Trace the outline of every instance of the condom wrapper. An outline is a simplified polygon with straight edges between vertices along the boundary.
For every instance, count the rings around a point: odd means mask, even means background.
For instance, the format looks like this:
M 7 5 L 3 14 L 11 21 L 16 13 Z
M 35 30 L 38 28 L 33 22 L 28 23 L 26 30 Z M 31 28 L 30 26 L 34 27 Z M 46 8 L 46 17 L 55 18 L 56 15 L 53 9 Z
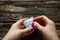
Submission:
M 32 27 L 33 17 L 30 18 L 23 22 L 23 23 L 25 27 Z

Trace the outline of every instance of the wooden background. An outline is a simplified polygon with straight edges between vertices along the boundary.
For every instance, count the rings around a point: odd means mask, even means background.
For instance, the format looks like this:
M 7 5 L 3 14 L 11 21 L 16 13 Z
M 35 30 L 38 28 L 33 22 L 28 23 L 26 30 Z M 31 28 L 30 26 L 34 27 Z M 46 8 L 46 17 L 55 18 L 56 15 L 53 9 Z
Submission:
M 60 0 L 0 0 L 0 40 L 2 40 L 2 39 L 8 31 L 12 24 L 16 22 L 17 20 L 25 17 L 29 17 L 33 16 L 34 17 L 42 15 L 46 15 L 47 16 L 52 20 L 54 21 L 57 29 L 58 36 L 60 39 Z M 37 31 L 38 30 L 35 31 L 30 35 L 27 37 L 21 40 L 41 40 L 44 38 L 41 39 L 41 35 L 40 37 L 38 33 Z

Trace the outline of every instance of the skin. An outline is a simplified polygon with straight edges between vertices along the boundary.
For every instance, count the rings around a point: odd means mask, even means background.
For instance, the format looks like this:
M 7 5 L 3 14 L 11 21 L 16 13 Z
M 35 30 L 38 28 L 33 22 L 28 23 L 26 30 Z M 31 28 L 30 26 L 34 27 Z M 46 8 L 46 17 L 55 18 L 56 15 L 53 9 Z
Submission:
M 45 16 L 39 16 L 35 18 L 34 17 L 34 21 L 33 24 L 34 28 L 38 29 L 39 32 L 42 33 L 44 40 L 59 40 L 58 36 L 57 35 L 56 29 L 53 21 L 52 21 Z M 33 29 L 32 31 L 33 27 L 24 28 L 23 22 L 27 19 L 22 19 L 20 20 L 19 20 L 15 23 L 14 23 L 6 35 L 2 40 L 18 40 L 24 37 L 25 36 L 26 36 L 32 33 Z
M 24 28 L 23 23 L 26 19 L 22 19 L 20 20 L 19 20 L 15 23 L 14 23 L 6 35 L 2 40 L 18 40 L 24 37 L 24 36 L 28 36 L 27 35 L 32 33 L 32 31 L 33 27 Z
M 56 32 L 56 28 L 55 28 L 54 22 L 47 18 L 46 16 L 38 16 L 38 17 L 36 17 L 34 20 L 35 22 L 34 22 L 34 27 L 39 30 L 40 33 L 43 35 L 44 40 L 59 40 L 59 38 L 58 39 L 57 32 Z M 38 20 L 40 20 L 39 22 Z M 42 20 L 42 23 L 41 23 Z M 42 24 L 42 23 L 44 23 Z M 45 24 L 43 25 L 43 24 Z

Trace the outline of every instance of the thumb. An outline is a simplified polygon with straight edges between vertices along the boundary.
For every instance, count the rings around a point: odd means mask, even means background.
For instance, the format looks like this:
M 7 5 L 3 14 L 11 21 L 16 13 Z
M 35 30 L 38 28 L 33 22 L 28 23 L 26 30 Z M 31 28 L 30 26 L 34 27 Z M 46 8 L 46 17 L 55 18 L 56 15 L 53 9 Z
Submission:
M 34 27 L 38 29 L 38 30 L 42 30 L 44 27 L 37 22 L 34 22 Z
M 28 27 L 22 30 L 24 34 L 25 33 L 29 33 L 33 31 L 35 29 L 32 27 Z

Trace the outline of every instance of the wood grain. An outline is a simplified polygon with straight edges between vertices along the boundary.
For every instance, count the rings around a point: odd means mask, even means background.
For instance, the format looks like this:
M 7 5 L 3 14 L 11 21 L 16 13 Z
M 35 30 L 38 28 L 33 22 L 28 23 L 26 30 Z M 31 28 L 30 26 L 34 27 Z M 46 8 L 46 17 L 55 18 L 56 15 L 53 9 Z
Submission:
M 12 1 L 60 1 L 60 0 L 0 0 L 1 1 L 9 1 L 7 2 Z
M 16 0 L 11 0 L 9 1 L 9 0 L 0 0 L 0 40 L 5 36 L 5 34 L 8 32 L 9 29 L 9 30 L 12 24 L 16 22 L 18 20 L 25 17 L 31 17 L 32 15 L 33 17 L 40 16 L 40 15 L 46 15 L 49 18 L 55 22 L 55 25 L 57 29 L 58 36 L 60 38 L 60 1 L 59 0 L 18 0 L 16 1 Z M 30 37 L 27 37 L 28 39 L 25 38 L 24 39 L 26 39 L 26 40 L 41 40 L 39 39 L 39 35 L 37 34 L 38 32 L 37 31 L 34 31 L 35 32 L 30 35 Z M 38 36 L 38 38 L 35 37 Z M 32 37 L 34 37 L 33 39 Z M 31 39 L 32 38 L 32 39 Z M 41 39 L 42 40 L 42 39 Z

